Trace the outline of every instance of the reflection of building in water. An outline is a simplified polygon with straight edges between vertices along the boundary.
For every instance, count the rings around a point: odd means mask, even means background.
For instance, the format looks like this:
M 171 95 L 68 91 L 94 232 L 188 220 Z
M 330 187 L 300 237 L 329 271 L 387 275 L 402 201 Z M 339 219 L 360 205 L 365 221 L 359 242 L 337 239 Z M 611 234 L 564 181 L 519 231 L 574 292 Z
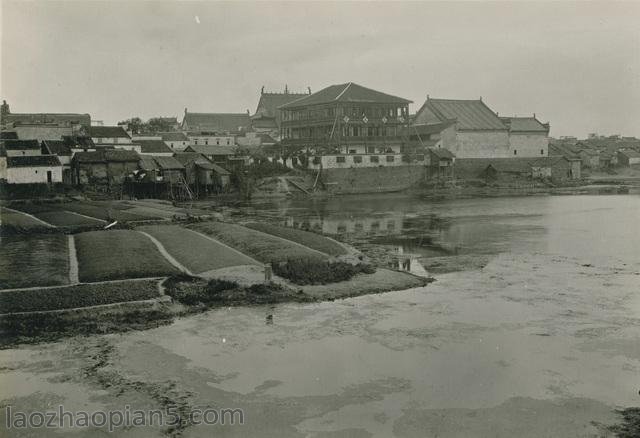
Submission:
M 388 214 L 365 217 L 338 218 L 302 217 L 298 218 L 294 217 L 288 217 L 285 221 L 284 225 L 290 227 L 319 232 L 330 235 L 351 234 L 398 234 L 402 231 L 404 218 L 404 213 L 386 213 Z

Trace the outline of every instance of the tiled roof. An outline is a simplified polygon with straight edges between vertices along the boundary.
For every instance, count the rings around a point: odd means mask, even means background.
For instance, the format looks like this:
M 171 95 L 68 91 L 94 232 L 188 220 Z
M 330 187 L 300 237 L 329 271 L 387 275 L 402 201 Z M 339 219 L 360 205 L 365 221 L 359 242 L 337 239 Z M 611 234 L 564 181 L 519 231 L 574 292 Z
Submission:
M 564 156 L 569 159 L 580 159 L 578 153 L 572 146 L 565 144 L 549 144 L 549 155 Z
M 187 141 L 189 140 L 187 136 L 182 132 L 167 132 L 165 133 L 159 133 L 163 141 Z
M 135 140 L 135 142 L 141 146 L 141 153 L 146 153 L 150 154 L 157 153 L 172 153 L 173 151 L 161 140 Z
M 158 156 L 153 157 L 155 161 L 158 165 L 160 169 L 170 170 L 183 169 L 184 167 L 178 160 L 173 157 Z
M 43 140 L 43 144 L 49 152 L 50 154 L 54 154 L 60 156 L 71 156 L 72 154 L 71 147 L 63 140 Z
M 429 148 L 429 151 L 435 155 L 440 158 L 448 159 L 452 159 L 456 157 L 455 156 L 452 152 L 445 148 L 440 148 L 434 147 L 436 148 Z
M 500 120 L 508 127 L 511 132 L 537 132 L 546 133 L 549 131 L 548 126 L 541 123 L 537 118 L 533 117 L 500 117 Z
M 376 103 L 399 104 L 407 104 L 412 102 L 406 99 L 384 93 L 350 82 L 344 84 L 332 85 L 310 95 L 301 98 L 280 106 L 281 109 L 289 109 L 334 102 L 357 103 Z
M 208 131 L 224 133 L 231 132 L 236 132 L 244 130 L 251 125 L 249 113 L 194 113 L 186 112 L 182 124 L 183 129 L 193 130 Z
M 16 132 L 14 131 L 3 131 L 1 132 L 0 133 L 0 139 L 4 140 L 7 139 L 18 139 L 18 136 Z
M 109 161 L 120 162 L 137 162 L 141 159 L 137 152 L 128 150 L 103 148 L 95 151 L 79 152 L 74 155 L 74 160 L 80 162 L 86 162 L 90 163 L 95 162 L 105 162 Z
M 142 155 L 138 163 L 139 167 L 143 170 L 150 171 L 158 169 L 158 166 L 156 162 L 152 156 Z
M 278 116 L 278 108 L 301 98 L 309 96 L 307 93 L 262 93 L 256 109 L 255 115 L 251 117 L 259 121 L 260 116 L 264 117 L 275 118 Z
M 640 153 L 634 150 L 628 149 L 624 149 L 626 150 L 621 150 L 618 152 L 628 157 L 629 158 L 640 158 Z
M 436 134 L 441 132 L 445 129 L 450 126 L 455 122 L 451 121 L 446 121 L 441 123 L 429 124 L 416 124 L 410 125 L 405 129 L 406 135 L 412 136 L 413 135 L 425 135 Z
M 7 167 L 39 167 L 62 166 L 57 156 L 53 155 L 38 155 L 36 156 L 25 156 L 7 157 Z
M 187 164 L 193 162 L 210 162 L 210 160 L 200 153 L 196 152 L 179 152 L 174 154 L 174 158 L 176 158 L 179 162 L 183 164 Z
M 130 138 L 129 134 L 120 126 L 91 126 L 86 128 L 86 131 L 91 138 Z
M 440 123 L 453 120 L 457 121 L 457 130 L 506 130 L 507 128 L 496 114 L 481 100 L 466 100 L 436 99 L 428 98 L 416 115 L 415 123 L 420 124 L 425 123 L 432 124 L 435 122 L 429 122 L 430 116 L 434 116 Z
M 90 114 L 60 113 L 10 113 L 2 116 L 1 124 L 4 125 L 35 124 L 51 124 L 65 126 L 77 125 L 90 126 L 91 122 Z
M 234 155 L 237 150 L 237 146 L 229 146 L 207 145 L 191 145 L 186 148 L 187 151 L 192 152 L 196 152 L 202 154 L 206 156 L 217 155 Z
M 85 136 L 63 136 L 62 139 L 69 147 L 76 149 L 86 149 L 95 148 L 95 145 L 91 137 Z
M 207 163 L 196 163 L 196 166 L 202 169 L 210 170 L 214 171 L 220 175 L 230 175 L 231 173 L 229 171 L 214 163 L 209 162 Z
M 14 140 L 8 139 L 10 140 L 0 140 L 4 145 L 6 150 L 40 150 L 41 148 L 40 143 L 36 140 Z

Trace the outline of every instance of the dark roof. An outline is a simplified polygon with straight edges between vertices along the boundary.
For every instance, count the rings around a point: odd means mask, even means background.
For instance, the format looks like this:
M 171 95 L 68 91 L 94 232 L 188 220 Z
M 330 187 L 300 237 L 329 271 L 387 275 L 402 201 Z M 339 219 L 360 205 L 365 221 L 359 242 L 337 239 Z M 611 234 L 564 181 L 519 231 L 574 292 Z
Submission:
M 18 139 L 18 137 L 17 132 L 11 131 L 3 131 L 1 132 L 0 133 L 0 139 Z
M 158 169 L 158 166 L 156 162 L 152 156 L 142 155 L 138 163 L 139 167 L 143 170 L 149 171 Z
M 122 162 L 131 162 L 129 161 L 137 162 L 141 159 L 136 151 L 117 149 L 108 149 L 104 148 L 97 151 L 79 152 L 74 155 L 74 160 L 80 162 L 85 162 L 89 163 L 96 162 L 105 162 L 109 161 Z
M 624 149 L 626 150 L 620 150 L 619 153 L 624 155 L 630 158 L 640 158 L 640 153 L 634 150 L 628 149 Z
M 176 158 L 179 162 L 183 164 L 187 164 L 195 161 L 198 162 L 210 162 L 210 160 L 206 157 L 200 153 L 194 152 L 179 152 L 174 154 L 174 158 Z
M 262 93 L 259 100 L 255 113 L 252 119 L 258 120 L 262 117 L 275 118 L 278 116 L 278 108 L 301 98 L 309 96 L 309 93 Z
M 49 124 L 66 126 L 70 126 L 79 124 L 88 127 L 91 123 L 91 119 L 89 114 L 63 113 L 10 113 L 2 116 L 1 125 L 12 124 L 12 125 L 27 124 Z
M 187 136 L 182 132 L 167 132 L 165 133 L 161 133 L 157 134 L 160 135 L 163 141 L 187 141 L 189 140 Z
M 54 154 L 60 156 L 71 156 L 72 154 L 71 147 L 63 140 L 44 140 L 43 143 L 44 147 L 48 150 L 50 154 Z
M 310 95 L 301 98 L 280 106 L 281 109 L 289 109 L 315 105 L 334 102 L 371 103 L 406 104 L 411 103 L 412 101 L 364 87 L 352 82 L 342 84 L 332 85 Z
M 182 165 L 175 157 L 157 156 L 153 157 L 155 161 L 158 165 L 160 169 L 172 170 L 179 169 L 184 169 L 183 163 Z
M 496 114 L 481 100 L 466 100 L 436 99 L 428 98 L 417 114 L 414 123 L 419 124 L 430 124 L 455 120 L 457 123 L 457 130 L 506 130 L 507 128 Z M 432 121 L 434 115 L 437 120 L 436 123 Z
M 257 134 L 257 136 L 260 140 L 261 144 L 273 144 L 277 143 L 277 140 L 276 140 L 272 137 L 270 135 L 263 133 L 259 133 L 261 134 Z
M 63 136 L 62 139 L 65 143 L 67 145 L 72 148 L 77 149 L 88 149 L 96 147 L 91 137 L 85 136 Z
M 232 173 L 218 165 L 217 164 L 208 162 L 209 163 L 196 163 L 196 166 L 202 169 L 210 170 L 214 171 L 220 175 L 229 175 Z
M 141 146 L 141 153 L 146 153 L 150 154 L 157 153 L 171 153 L 173 152 L 170 147 L 165 144 L 163 140 L 137 140 L 136 138 L 135 142 Z
M 566 144 L 549 144 L 549 155 L 563 156 L 570 160 L 579 160 L 580 158 L 577 151 L 575 150 L 573 146 Z
M 130 138 L 129 134 L 120 126 L 91 126 L 86 128 L 86 131 L 90 137 L 95 138 Z
M 41 148 L 40 143 L 36 140 L 15 140 L 10 139 L 6 140 L 0 140 L 0 142 L 4 144 L 6 150 L 36 150 L 34 149 L 40 150 Z
M 500 120 L 509 128 L 510 132 L 534 132 L 549 133 L 549 125 L 542 124 L 537 118 L 533 117 L 500 117 Z
M 406 135 L 412 136 L 436 134 L 441 132 L 445 129 L 450 126 L 455 122 L 451 121 L 445 121 L 445 122 L 430 124 L 414 124 L 410 125 L 405 129 Z
M 193 130 L 220 132 L 236 132 L 244 130 L 251 125 L 249 113 L 192 113 L 186 112 L 181 126 L 186 129 Z
M 555 165 L 561 161 L 565 161 L 569 162 L 570 160 L 564 156 L 550 156 L 546 157 L 542 157 L 534 160 L 530 163 L 532 167 L 551 167 Z
M 25 156 L 7 157 L 7 167 L 30 167 L 61 166 L 61 163 L 56 155 L 38 155 L 36 156 Z
M 433 154 L 442 159 L 453 159 L 456 157 L 455 156 L 452 152 L 445 148 L 439 148 L 435 147 L 437 148 L 429 148 L 429 151 Z
M 208 145 L 191 145 L 186 148 L 187 151 L 192 152 L 196 152 L 202 154 L 206 156 L 217 155 L 234 155 L 237 150 L 237 146 L 230 146 Z

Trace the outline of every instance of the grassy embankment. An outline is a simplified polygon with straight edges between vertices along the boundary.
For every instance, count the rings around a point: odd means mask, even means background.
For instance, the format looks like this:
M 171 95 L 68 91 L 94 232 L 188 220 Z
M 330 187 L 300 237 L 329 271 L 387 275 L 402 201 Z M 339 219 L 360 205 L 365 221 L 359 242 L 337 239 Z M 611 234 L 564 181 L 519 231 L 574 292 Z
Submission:
M 80 282 L 90 282 L 121 279 L 166 276 L 180 272 L 164 258 L 150 239 L 140 233 L 130 230 L 113 230 L 111 231 L 97 231 L 81 233 L 75 236 L 75 240 L 79 267 Z
M 228 248 L 195 232 L 176 225 L 154 225 L 140 227 L 136 229 L 146 232 L 156 238 L 175 259 L 193 273 L 199 273 L 232 266 L 256 264 L 254 260 Z
M 68 283 L 69 264 L 68 257 L 68 244 L 67 237 L 63 235 L 44 235 L 40 236 L 14 236 L 2 237 L 0 253 L 0 289 L 19 288 L 37 286 L 62 285 Z
M 211 236 L 249 256 L 254 258 L 263 263 L 280 262 L 286 261 L 289 258 L 309 258 L 321 260 L 325 260 L 329 257 L 296 244 L 287 242 L 262 232 L 237 225 L 219 222 L 204 222 L 189 225 L 188 228 Z
M 348 254 L 348 251 L 342 245 L 323 236 L 315 233 L 301 230 L 273 225 L 265 223 L 259 223 L 255 222 L 244 225 L 249 228 L 296 242 L 332 256 L 339 256 Z

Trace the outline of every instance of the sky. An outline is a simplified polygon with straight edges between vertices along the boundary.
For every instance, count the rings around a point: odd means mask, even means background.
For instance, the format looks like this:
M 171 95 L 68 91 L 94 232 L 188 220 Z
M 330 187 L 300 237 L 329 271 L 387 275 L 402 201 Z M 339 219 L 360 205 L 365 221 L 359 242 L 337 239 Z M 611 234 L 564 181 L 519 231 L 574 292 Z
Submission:
M 480 99 L 501 115 L 529 116 L 535 113 L 541 121 L 551 123 L 551 136 L 599 134 L 640 135 L 640 2 L 469 2 L 366 2 L 303 2 L 281 3 L 270 2 L 96 1 L 25 1 L 1 0 L 0 96 L 10 104 L 12 112 L 69 112 L 90 113 L 93 119 L 109 124 L 131 117 L 177 116 L 181 121 L 185 107 L 194 112 L 255 112 L 262 85 L 266 91 L 305 91 L 309 86 L 314 92 L 332 84 L 351 82 L 412 100 L 411 112 L 417 111 L 429 95 L 435 98 Z

